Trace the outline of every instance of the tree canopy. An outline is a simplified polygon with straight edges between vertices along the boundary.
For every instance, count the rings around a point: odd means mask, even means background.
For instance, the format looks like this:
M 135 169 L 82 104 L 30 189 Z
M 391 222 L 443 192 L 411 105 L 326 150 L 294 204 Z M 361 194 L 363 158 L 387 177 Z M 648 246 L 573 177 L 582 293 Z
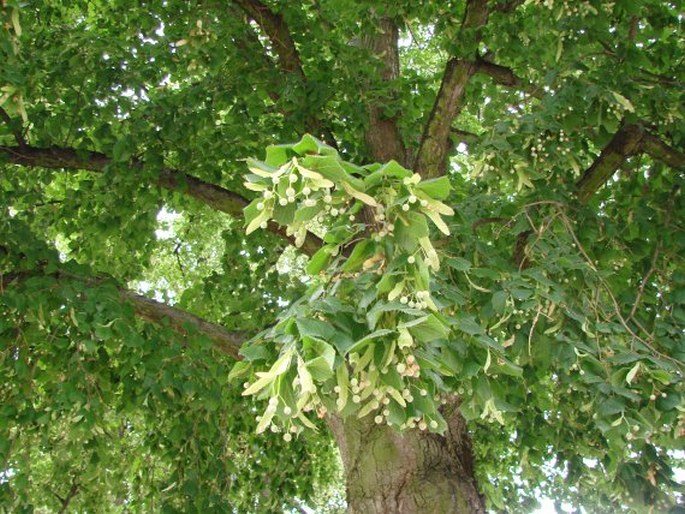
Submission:
M 560 509 L 600 512 L 666 512 L 683 501 L 673 470 L 683 465 L 685 328 L 685 50 L 682 2 L 654 0 L 454 0 L 419 2 L 236 0 L 232 1 L 2 0 L 0 37 L 0 509 L 9 512 L 274 512 L 336 508 L 327 495 L 342 480 L 337 447 L 344 427 L 359 421 L 390 428 L 397 438 L 440 437 L 456 429 L 463 435 L 461 472 L 472 474 L 489 510 L 529 513 L 542 495 L 554 499 Z M 349 500 L 354 495 L 347 448 L 342 448 Z

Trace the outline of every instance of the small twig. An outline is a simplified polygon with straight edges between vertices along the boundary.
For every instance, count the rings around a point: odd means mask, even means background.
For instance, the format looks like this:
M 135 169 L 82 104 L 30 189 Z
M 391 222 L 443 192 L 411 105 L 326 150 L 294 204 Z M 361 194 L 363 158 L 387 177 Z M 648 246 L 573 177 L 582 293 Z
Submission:
M 568 219 L 561 212 L 561 218 L 567 230 L 575 243 L 577 248 L 586 260 L 586 263 L 592 271 L 597 274 L 597 278 L 611 301 L 615 314 L 621 325 L 634 339 L 642 344 L 657 356 L 675 363 L 681 368 L 682 363 L 678 360 L 657 350 L 654 346 L 637 334 L 628 324 L 628 323 L 621 313 L 620 306 L 609 286 L 603 278 L 599 274 L 592 260 L 586 252 L 576 235 Z M 650 339 L 654 339 L 653 335 L 646 331 L 642 325 L 633 320 L 633 321 Z
M 628 40 L 633 41 L 636 37 L 639 25 L 639 20 L 638 16 L 633 15 L 631 19 L 628 35 Z
M 472 282 L 467 272 L 463 271 L 465 277 L 468 283 L 476 290 L 481 292 L 488 293 L 492 292 L 492 290 L 490 289 L 479 286 Z
M 179 239 L 176 244 L 174 248 L 173 253 L 176 259 L 178 267 L 181 273 L 181 275 L 184 279 L 186 278 L 184 269 L 180 256 L 180 251 L 182 243 Z
M 409 20 L 404 17 L 404 21 L 407 28 L 411 36 L 412 40 L 412 45 L 416 44 L 420 49 L 421 45 L 415 33 Z
M 511 218 L 497 217 L 490 217 L 486 218 L 483 218 L 476 221 L 472 224 L 472 231 L 475 232 L 477 228 L 487 224 L 503 224 L 508 222 Z
M 651 261 L 649 270 L 645 275 L 642 280 L 632 308 L 627 318 L 628 321 L 632 320 L 636 312 L 642 297 L 648 281 L 651 276 L 654 272 L 656 263 L 659 253 L 659 245 L 655 249 L 654 254 Z
M 532 342 L 533 334 L 541 313 L 542 307 L 540 304 L 538 304 L 537 311 L 532 323 L 528 338 L 528 355 L 531 356 L 532 354 Z
M 525 237 L 525 241 L 522 241 L 523 247 L 521 250 L 523 253 L 521 262 L 519 265 L 519 270 L 522 270 L 527 264 L 526 260 L 528 255 L 532 249 L 538 242 L 549 228 L 557 217 L 561 214 L 558 211 L 552 215 L 547 217 L 547 223 L 544 218 L 539 229 L 535 227 L 532 220 L 526 211 L 526 217 L 536 233 L 536 237 L 532 244 L 528 245 L 527 240 L 530 234 Z
M 306 510 L 298 503 L 293 499 L 292 499 L 287 502 L 295 509 L 295 510 L 301 514 L 309 514 L 307 510 Z
M 84 78 L 79 87 L 78 91 L 76 91 L 76 101 L 75 108 L 73 112 L 74 114 L 71 118 L 68 130 L 65 137 L 64 144 L 66 146 L 68 146 L 71 139 L 71 136 L 77 120 L 78 113 L 81 107 L 82 99 L 82 92 L 85 85 L 87 75 L 84 75 Z

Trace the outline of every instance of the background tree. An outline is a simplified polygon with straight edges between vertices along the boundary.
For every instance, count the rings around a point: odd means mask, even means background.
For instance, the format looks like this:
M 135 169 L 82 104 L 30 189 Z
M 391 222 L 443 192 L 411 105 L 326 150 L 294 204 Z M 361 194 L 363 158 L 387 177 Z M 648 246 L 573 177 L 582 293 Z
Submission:
M 683 22 L 681 1 L 505 1 L 378 2 L 237 0 L 233 2 L 3 1 L 0 40 L 0 232 L 0 503 L 5 511 L 268 512 L 313 506 L 336 477 L 336 447 L 342 456 L 349 509 L 353 512 L 439 512 L 530 511 L 541 494 L 570 509 L 584 506 L 592 512 L 666 511 L 680 501 L 680 487 L 672 478 L 685 427 L 682 402 L 685 319 L 685 267 Z M 306 226 L 274 207 L 245 234 L 244 207 L 248 224 L 264 211 L 263 182 L 275 173 L 307 175 L 320 182 L 309 201 L 300 181 L 293 205 L 320 209 L 328 188 L 334 205 Z M 302 392 L 308 372 L 317 396 L 306 413 L 287 395 Z M 379 405 L 361 398 L 372 381 Z M 255 434 L 271 420 L 277 433 Z

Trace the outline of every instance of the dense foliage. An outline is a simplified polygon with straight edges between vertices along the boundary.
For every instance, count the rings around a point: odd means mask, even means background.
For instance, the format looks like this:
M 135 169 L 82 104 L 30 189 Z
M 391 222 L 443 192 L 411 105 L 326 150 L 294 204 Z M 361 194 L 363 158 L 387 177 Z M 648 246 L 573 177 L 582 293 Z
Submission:
M 646 0 L 393 2 L 242 0 L 231 2 L 3 0 L 0 12 L 0 484 L 0 509 L 9 512 L 53 511 L 276 512 L 320 503 L 338 477 L 337 458 L 323 419 L 328 414 L 370 418 L 399 430 L 445 431 L 442 404 L 457 398 L 474 440 L 479 484 L 492 510 L 529 512 L 542 494 L 566 509 L 584 507 L 589 512 L 666 511 L 683 500 L 672 470 L 683 464 L 685 328 L 685 154 L 685 47 L 681 1 Z

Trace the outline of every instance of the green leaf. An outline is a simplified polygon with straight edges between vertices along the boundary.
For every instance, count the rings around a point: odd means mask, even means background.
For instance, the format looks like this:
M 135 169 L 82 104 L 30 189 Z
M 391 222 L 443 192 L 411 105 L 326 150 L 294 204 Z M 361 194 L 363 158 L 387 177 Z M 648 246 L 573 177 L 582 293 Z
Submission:
M 460 316 L 458 319 L 457 328 L 463 332 L 473 336 L 485 334 L 485 331 L 481 325 L 476 322 L 472 316 Z
M 316 154 L 333 156 L 337 156 L 337 151 L 323 142 L 309 134 L 305 134 L 300 141 L 292 146 L 292 149 L 300 155 L 312 154 L 312 153 Z
M 306 269 L 307 273 L 310 275 L 317 275 L 328 263 L 330 259 L 333 248 L 330 246 L 323 246 L 311 257 Z
M 407 213 L 400 218 L 400 222 L 395 224 L 395 239 L 404 252 L 409 253 L 413 253 L 418 246 L 419 238 L 428 237 L 429 231 L 425 216 L 415 211 L 412 211 Z
M 430 314 L 420 323 L 413 325 L 403 324 L 417 340 L 424 342 L 430 342 L 439 339 L 445 339 L 449 334 L 449 327 L 434 314 Z
M 502 314 L 504 311 L 508 297 L 508 294 L 504 291 L 496 291 L 492 296 L 491 301 L 493 309 L 496 314 Z
M 319 173 L 336 184 L 348 183 L 357 190 L 363 189 L 363 182 L 350 174 L 346 171 L 338 157 L 330 155 L 326 156 L 322 155 L 308 155 L 301 160 L 301 164 L 308 169 Z
M 348 353 L 354 352 L 358 352 L 361 350 L 371 341 L 389 334 L 394 333 L 394 330 L 390 329 L 379 329 L 367 335 L 355 342 L 353 346 L 348 349 Z
M 239 361 L 234 364 L 228 377 L 229 381 L 234 381 L 242 378 L 248 375 L 251 369 L 251 363 L 244 361 Z
M 305 365 L 308 373 L 319 382 L 324 382 L 333 376 L 333 369 L 330 364 L 330 361 L 323 356 L 320 356 L 307 361 Z
M 327 341 L 334 337 L 336 330 L 330 323 L 319 319 L 298 317 L 295 322 L 301 336 L 307 336 Z
M 343 265 L 342 270 L 346 272 L 352 272 L 358 270 L 366 260 L 374 254 L 375 246 L 372 241 L 368 239 L 365 239 L 356 244 L 352 252 Z
M 445 176 L 427 180 L 421 182 L 414 187 L 422 191 L 432 198 L 439 200 L 444 200 L 448 197 L 451 190 L 451 184 L 449 178 Z
M 290 144 L 282 144 L 280 145 L 271 145 L 266 148 L 266 154 L 265 163 L 270 166 L 277 168 L 289 162 L 293 154 L 292 145 Z
M 390 161 L 382 165 L 363 179 L 366 188 L 370 188 L 378 185 L 386 178 L 393 178 L 400 179 L 412 176 L 412 172 L 408 170 L 392 159 Z

